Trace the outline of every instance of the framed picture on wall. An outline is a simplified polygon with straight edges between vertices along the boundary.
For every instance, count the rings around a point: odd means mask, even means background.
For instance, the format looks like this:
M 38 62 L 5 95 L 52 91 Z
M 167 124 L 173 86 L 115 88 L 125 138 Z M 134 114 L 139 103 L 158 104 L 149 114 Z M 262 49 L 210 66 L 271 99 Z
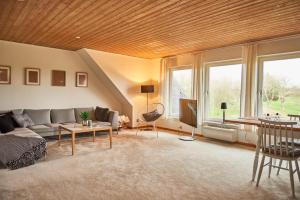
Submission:
M 52 86 L 66 86 L 66 71 L 60 70 L 52 70 Z
M 84 72 L 76 72 L 76 87 L 88 87 L 88 73 Z
M 40 69 L 36 68 L 25 68 L 25 85 L 40 85 Z
M 0 65 L 0 84 L 11 84 L 11 67 L 9 66 L 4 65 Z

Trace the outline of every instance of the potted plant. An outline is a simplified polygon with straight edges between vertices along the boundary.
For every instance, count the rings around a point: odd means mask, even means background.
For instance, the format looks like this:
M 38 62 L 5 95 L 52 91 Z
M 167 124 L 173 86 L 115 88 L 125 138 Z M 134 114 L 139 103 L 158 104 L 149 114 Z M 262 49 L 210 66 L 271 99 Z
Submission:
M 82 124 L 83 126 L 87 126 L 87 123 L 89 122 L 87 122 L 89 118 L 89 112 L 82 112 L 80 113 L 80 117 L 82 120 Z

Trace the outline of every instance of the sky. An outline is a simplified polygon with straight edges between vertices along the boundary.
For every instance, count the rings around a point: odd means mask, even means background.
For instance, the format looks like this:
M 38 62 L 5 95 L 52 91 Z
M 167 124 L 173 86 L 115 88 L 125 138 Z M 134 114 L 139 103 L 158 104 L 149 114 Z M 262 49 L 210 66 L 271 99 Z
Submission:
M 300 58 L 296 58 L 294 59 L 290 59 L 271 61 L 264 61 L 264 74 L 268 73 L 279 78 L 286 78 L 288 81 L 288 85 L 291 86 L 296 86 L 300 87 Z
M 210 67 L 209 71 L 210 73 L 210 77 L 209 77 L 211 82 L 215 81 L 213 80 L 217 80 L 228 79 L 234 81 L 240 81 L 241 79 L 242 68 L 242 64 L 233 64 L 235 65 L 230 65 L 214 67 Z

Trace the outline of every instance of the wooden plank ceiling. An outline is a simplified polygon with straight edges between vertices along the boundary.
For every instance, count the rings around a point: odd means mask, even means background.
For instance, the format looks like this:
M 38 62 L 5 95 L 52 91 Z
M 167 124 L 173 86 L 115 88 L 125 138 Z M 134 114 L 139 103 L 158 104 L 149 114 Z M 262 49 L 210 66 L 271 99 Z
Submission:
M 208 49 L 264 39 L 296 34 L 300 34 L 300 0 L 168 0 L 0 0 L 0 40 L 4 40 L 58 48 L 72 50 L 87 48 L 145 58 L 155 58 L 195 51 Z

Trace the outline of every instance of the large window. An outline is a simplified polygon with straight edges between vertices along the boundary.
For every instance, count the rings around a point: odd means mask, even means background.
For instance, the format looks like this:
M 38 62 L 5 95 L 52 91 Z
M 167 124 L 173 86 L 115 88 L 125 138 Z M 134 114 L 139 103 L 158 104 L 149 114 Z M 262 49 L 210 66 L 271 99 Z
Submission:
M 291 54 L 293 55 L 277 56 L 269 57 L 261 59 L 260 64 L 260 81 L 259 110 L 259 114 L 273 114 L 278 113 L 284 116 L 291 114 L 300 114 L 300 55 Z
M 207 65 L 207 86 L 206 91 L 207 95 L 206 102 L 206 119 L 222 119 L 222 111 L 220 108 L 221 102 L 227 102 L 226 118 L 236 118 L 240 117 L 240 111 L 241 103 L 240 105 L 241 91 L 242 69 L 242 64 L 239 62 L 226 62 L 222 63 L 213 64 L 215 63 Z
M 178 117 L 179 113 L 179 99 L 182 98 L 192 98 L 193 88 L 193 69 L 190 67 L 175 67 L 177 68 L 172 68 L 170 71 L 170 106 L 169 115 L 173 117 Z

